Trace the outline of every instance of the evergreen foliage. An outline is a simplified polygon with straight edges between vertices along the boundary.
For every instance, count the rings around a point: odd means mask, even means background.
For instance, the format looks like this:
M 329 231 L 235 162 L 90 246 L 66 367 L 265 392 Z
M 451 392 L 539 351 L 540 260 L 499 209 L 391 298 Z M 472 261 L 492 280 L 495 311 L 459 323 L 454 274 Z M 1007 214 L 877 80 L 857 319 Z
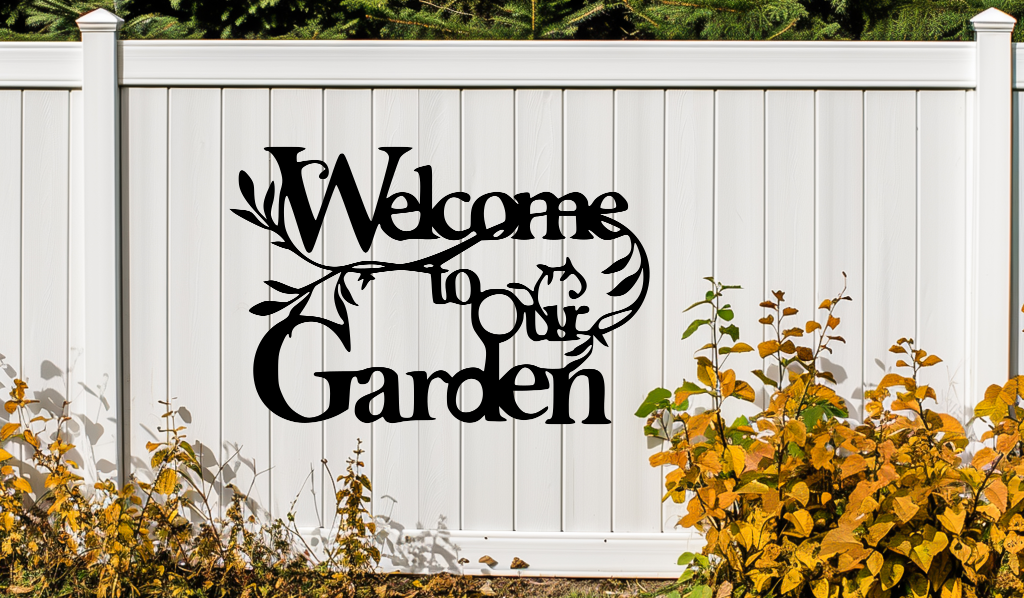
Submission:
M 93 0 L 89 1 L 35 0 L 16 4 L 6 9 L 1 14 L 7 27 L 0 29 L 0 40 L 51 41 L 78 39 L 78 30 L 75 20 L 81 16 L 98 8 L 103 8 L 120 16 L 125 19 L 121 34 L 123 39 L 183 39 L 201 37 L 202 32 L 194 30 L 174 17 L 154 12 L 140 12 L 131 10 L 131 0 Z
M 570 0 L 510 0 L 501 5 L 459 7 L 457 2 L 436 3 L 424 0 L 416 7 L 371 0 L 356 0 L 352 3 L 365 8 L 368 18 L 386 23 L 381 32 L 383 36 L 403 39 L 412 38 L 451 39 L 550 39 L 575 37 L 581 24 L 607 11 L 609 5 L 601 0 L 581 3 Z
M 988 1 L 984 0 L 669 0 L 624 0 L 627 11 L 641 33 L 659 39 L 704 39 L 809 40 L 832 39 L 855 40 L 969 40 L 974 38 L 969 19 L 990 7 L 995 7 L 1020 19 L 1024 6 L 1020 0 Z M 1024 40 L 1019 29 L 1014 34 L 1014 41 Z
M 786 40 L 970 40 L 973 36 L 969 19 L 992 6 L 1020 19 L 1024 14 L 1024 0 L 240 0 L 229 2 L 214 0 L 6 0 L 0 7 L 0 40 L 75 40 L 79 35 L 74 19 L 96 8 L 105 8 L 125 19 L 123 39 L 163 38 L 308 39 L 633 39 Z M 1017 28 L 1013 41 L 1024 41 L 1024 28 Z
M 710 39 L 719 40 L 826 39 L 842 36 L 843 32 L 840 24 L 831 19 L 825 20 L 819 16 L 811 17 L 806 3 L 799 0 L 694 0 L 683 2 L 676 0 L 626 0 L 625 4 L 632 20 L 640 31 L 657 39 Z

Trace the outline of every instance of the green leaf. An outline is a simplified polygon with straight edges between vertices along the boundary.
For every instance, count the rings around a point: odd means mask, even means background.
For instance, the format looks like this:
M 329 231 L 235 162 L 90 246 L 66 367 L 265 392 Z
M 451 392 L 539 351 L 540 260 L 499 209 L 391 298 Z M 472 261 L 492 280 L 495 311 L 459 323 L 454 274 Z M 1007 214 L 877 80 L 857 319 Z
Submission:
M 743 415 L 741 415 L 734 420 L 730 427 L 730 428 L 734 428 L 742 426 L 749 426 L 750 423 L 747 417 Z
M 759 369 L 751 372 L 760 379 L 764 384 L 778 388 L 778 383 L 765 375 L 763 371 Z
M 695 559 L 699 565 L 703 568 L 707 568 L 710 564 L 709 559 L 705 556 L 701 554 L 696 554 Z
M 690 580 L 694 575 L 695 573 L 693 569 L 686 569 L 680 576 L 677 580 L 681 582 Z
M 787 448 L 788 453 L 795 458 L 800 459 L 804 458 L 805 454 L 803 450 L 794 442 L 789 442 Z
M 666 597 L 664 598 L 680 598 L 680 595 L 678 590 L 673 590 L 664 596 Z
M 717 311 L 718 317 L 726 321 L 731 321 L 734 317 L 734 312 L 730 309 L 724 308 Z
M 701 387 L 694 383 L 686 381 L 674 392 L 686 391 L 684 392 L 699 393 L 706 393 L 707 391 Z
M 804 423 L 809 431 L 813 428 L 814 424 L 823 418 L 825 411 L 824 406 L 816 405 L 803 411 L 802 416 Z
M 645 436 L 660 438 L 661 434 L 659 430 L 652 426 L 644 426 L 644 432 Z
M 656 388 L 649 393 L 644 401 L 635 413 L 636 417 L 647 417 L 660 406 L 665 407 L 669 405 L 667 399 L 671 397 L 672 393 L 666 389 L 662 388 Z
M 848 410 L 841 408 L 836 407 L 832 405 L 824 405 L 823 407 L 825 411 L 829 416 L 833 418 L 837 417 L 841 417 L 845 418 L 849 416 Z
M 706 319 L 698 319 L 691 322 L 681 338 L 685 339 L 692 335 L 699 327 L 710 323 L 710 320 Z
M 727 335 L 732 339 L 733 343 L 737 343 L 739 336 L 739 330 L 737 326 L 733 325 L 719 327 L 719 330 L 722 334 Z M 721 314 L 721 309 L 718 313 Z
M 687 598 L 711 598 L 712 594 L 712 591 L 710 587 L 706 585 L 699 585 L 695 586 L 687 596 Z
M 685 552 L 678 557 L 677 564 L 680 566 L 685 566 L 694 560 L 695 554 L 690 552 Z
M 703 301 L 699 301 L 691 305 L 682 312 L 685 313 L 701 305 L 708 304 L 711 302 L 709 300 L 705 300 Z

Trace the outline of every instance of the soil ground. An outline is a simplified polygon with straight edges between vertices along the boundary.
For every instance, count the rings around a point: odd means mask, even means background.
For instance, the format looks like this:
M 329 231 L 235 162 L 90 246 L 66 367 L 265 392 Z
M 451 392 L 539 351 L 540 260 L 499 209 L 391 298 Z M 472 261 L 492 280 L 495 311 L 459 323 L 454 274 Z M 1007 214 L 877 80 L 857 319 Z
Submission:
M 517 577 L 482 577 L 440 574 L 431 576 L 415 576 L 393 575 L 386 577 L 386 584 L 374 589 L 381 598 L 422 598 L 447 597 L 481 598 L 489 596 L 508 598 L 653 598 L 666 594 L 678 586 L 673 580 L 657 579 L 631 579 L 609 578 L 594 579 Z

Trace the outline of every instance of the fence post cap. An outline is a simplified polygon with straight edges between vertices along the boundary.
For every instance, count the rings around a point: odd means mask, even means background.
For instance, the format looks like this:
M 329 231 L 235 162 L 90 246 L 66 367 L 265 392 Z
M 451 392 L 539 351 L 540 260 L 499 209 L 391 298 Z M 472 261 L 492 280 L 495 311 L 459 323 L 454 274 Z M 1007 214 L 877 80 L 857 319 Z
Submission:
M 123 24 L 123 19 L 101 7 L 80 17 L 76 22 L 81 32 L 117 32 Z
M 1012 31 L 1016 22 L 1015 18 L 995 8 L 989 8 L 971 19 L 972 28 L 976 31 L 1001 31 L 1008 32 Z

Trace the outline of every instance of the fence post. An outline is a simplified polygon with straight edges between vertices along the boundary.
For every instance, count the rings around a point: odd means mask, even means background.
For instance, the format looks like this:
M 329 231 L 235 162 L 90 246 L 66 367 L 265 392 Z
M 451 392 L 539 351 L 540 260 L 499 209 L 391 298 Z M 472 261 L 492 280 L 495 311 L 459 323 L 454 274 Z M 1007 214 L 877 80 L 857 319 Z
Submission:
M 1012 47 L 1010 41 L 1016 19 L 992 7 L 971 19 L 977 46 L 975 51 L 977 85 L 974 104 L 974 192 L 972 228 L 973 247 L 971 268 L 973 273 L 971 291 L 969 296 L 971 337 L 968 354 L 973 361 L 964 399 L 969 406 L 980 401 L 988 384 L 1004 384 L 1010 373 L 1010 306 L 1011 164 L 1011 97 L 1012 88 L 1010 63 Z
M 119 481 L 126 480 L 127 465 L 122 444 L 128 444 L 122 432 L 125 426 L 122 410 L 121 316 L 120 162 L 119 143 L 118 33 L 123 20 L 102 8 L 78 18 L 77 23 L 82 35 L 83 59 L 84 222 L 85 306 L 85 340 L 83 349 L 84 381 L 90 391 L 85 393 L 85 413 L 91 424 L 101 426 L 102 433 L 99 439 L 91 444 L 92 458 L 87 460 L 87 474 L 96 475 L 95 465 L 104 461 L 116 464 Z

